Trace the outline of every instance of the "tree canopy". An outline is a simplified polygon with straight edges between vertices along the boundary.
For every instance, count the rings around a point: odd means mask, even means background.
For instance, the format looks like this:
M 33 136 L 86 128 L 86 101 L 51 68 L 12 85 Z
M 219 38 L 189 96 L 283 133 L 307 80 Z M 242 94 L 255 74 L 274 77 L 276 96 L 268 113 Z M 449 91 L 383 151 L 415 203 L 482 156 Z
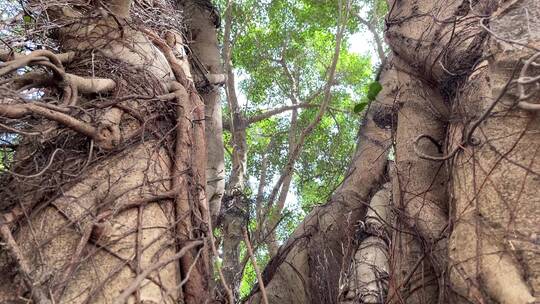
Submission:
M 351 51 L 351 43 L 364 43 L 351 40 L 352 35 L 359 32 L 366 26 L 355 16 L 360 13 L 377 12 L 370 21 L 377 29 L 376 34 L 380 35 L 385 8 L 384 1 L 364 1 L 351 5 L 344 38 L 340 49 L 335 78 L 331 84 L 326 81 L 334 52 L 340 1 L 299 1 L 279 0 L 274 1 L 218 1 L 219 8 L 225 14 L 228 4 L 232 12 L 232 22 L 230 26 L 230 37 L 231 59 L 237 81 L 238 96 L 241 102 L 241 111 L 248 121 L 253 118 L 246 131 L 247 141 L 247 184 L 246 195 L 252 199 L 254 208 L 267 208 L 268 200 L 289 158 L 289 152 L 302 132 L 316 117 L 327 86 L 331 85 L 331 98 L 327 111 L 308 136 L 294 165 L 291 187 L 285 194 L 287 203 L 283 209 L 277 211 L 279 219 L 276 233 L 279 243 L 283 242 L 305 215 L 316 205 L 325 203 L 328 197 L 343 179 L 355 147 L 359 121 L 364 110 L 377 93 L 378 82 L 374 81 L 377 67 L 373 63 L 371 54 L 361 54 Z M 245 273 L 241 292 L 246 295 L 255 279 L 252 266 L 248 265 Z M 231 154 L 234 148 L 230 133 L 225 132 L 228 172 L 232 172 Z M 273 110 L 298 104 L 305 106 L 277 113 L 260 120 L 256 119 Z M 268 253 L 262 240 L 258 247 L 259 261 L 263 266 L 268 259 Z M 253 231 L 261 224 L 254 211 L 251 218 Z M 230 110 L 225 99 L 225 120 Z M 263 216 L 270 216 L 276 205 Z M 255 206 L 255 200 L 262 203 Z

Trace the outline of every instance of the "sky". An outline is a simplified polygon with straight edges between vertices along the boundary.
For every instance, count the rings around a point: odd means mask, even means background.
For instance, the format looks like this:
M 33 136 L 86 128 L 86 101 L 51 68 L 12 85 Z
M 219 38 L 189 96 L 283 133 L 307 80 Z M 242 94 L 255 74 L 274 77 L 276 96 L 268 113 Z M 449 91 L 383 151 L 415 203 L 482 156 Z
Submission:
M 350 46 L 349 50 L 354 53 L 362 55 L 370 54 L 373 64 L 379 64 L 379 59 L 375 51 L 375 46 L 374 48 L 375 43 L 371 34 L 366 31 L 362 32 L 358 32 L 352 35 L 349 40 Z

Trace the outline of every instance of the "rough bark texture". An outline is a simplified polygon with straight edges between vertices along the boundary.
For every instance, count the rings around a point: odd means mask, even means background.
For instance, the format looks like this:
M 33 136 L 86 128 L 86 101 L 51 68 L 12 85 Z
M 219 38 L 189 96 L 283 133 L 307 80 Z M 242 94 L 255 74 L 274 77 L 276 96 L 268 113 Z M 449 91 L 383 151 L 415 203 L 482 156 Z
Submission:
M 367 211 L 365 219 L 359 227 L 359 233 L 361 233 L 360 243 L 350 263 L 350 268 L 344 281 L 347 285 L 345 287 L 341 286 L 340 303 L 346 304 L 355 303 L 367 303 L 371 304 L 384 303 L 388 285 L 389 263 L 388 249 L 390 226 L 392 222 L 392 195 L 391 183 L 387 183 L 372 198 Z
M 204 106 L 196 91 L 180 33 L 173 30 L 164 30 L 158 34 L 154 31 L 162 25 L 159 20 L 145 26 L 140 17 L 163 9 L 180 14 L 170 2 L 137 3 L 136 12 L 130 15 L 131 1 L 113 1 L 103 4 L 58 7 L 54 5 L 46 6 L 48 15 L 59 26 L 54 36 L 61 50 L 72 55 L 62 65 L 58 56 L 40 51 L 23 59 L 38 56 L 37 62 L 65 79 L 49 85 L 66 86 L 61 99 L 66 103 L 57 105 L 36 102 L 30 106 L 39 108 L 34 115 L 43 117 L 36 125 L 36 129 L 47 130 L 40 142 L 25 137 L 14 155 L 11 171 L 2 176 L 2 185 L 15 194 L 1 190 L 8 196 L 1 208 L 15 204 L 15 210 L 2 215 L 1 226 L 2 238 L 9 241 L 9 251 L 2 250 L 0 300 L 4 303 L 30 297 L 37 303 L 178 303 L 203 303 L 209 300 L 210 259 L 207 236 L 211 223 L 206 196 L 206 152 L 204 116 Z M 20 106 L 4 103 L 0 116 L 11 118 L 11 111 Z M 95 76 L 114 79 L 111 86 L 96 86 Z M 41 172 L 35 173 L 43 158 L 50 161 Z M 7 59 L 10 64 L 18 63 L 16 57 Z M 89 75 L 87 80 L 74 74 Z M 25 114 L 16 119 L 28 119 Z
M 499 38 L 492 36 L 484 51 L 490 56 L 480 64 L 461 89 L 454 110 L 466 118 L 476 111 L 485 111 L 496 102 L 491 112 L 472 135 L 477 143 L 466 148 L 453 161 L 453 178 L 452 187 L 455 197 L 455 206 L 453 212 L 454 229 L 450 239 L 450 277 L 453 288 L 459 295 L 454 302 L 479 301 L 503 303 L 533 303 L 540 289 L 540 260 L 538 256 L 538 219 L 540 215 L 539 177 L 540 165 L 537 159 L 540 142 L 538 135 L 540 124 L 538 112 L 521 109 L 515 105 L 517 101 L 530 101 L 537 103 L 540 92 L 531 85 L 525 85 L 525 89 L 530 98 L 520 99 L 519 87 L 507 85 L 511 79 L 516 79 L 517 71 L 523 71 L 525 62 L 539 52 L 540 42 L 540 3 L 526 0 L 510 4 L 502 4 L 495 13 L 489 27 Z M 455 147 L 460 140 L 457 136 L 466 126 L 463 121 L 451 123 L 451 147 Z M 527 76 L 538 75 L 538 66 L 527 71 Z M 505 39 L 522 42 L 525 46 L 506 43 Z
M 426 294 L 406 302 L 432 303 L 438 296 L 440 301 L 484 303 L 494 301 L 498 303 L 528 303 L 534 300 L 530 289 L 535 287 L 532 261 L 537 261 L 532 242 L 521 240 L 522 247 L 507 244 L 509 235 L 527 235 L 527 224 L 516 228 L 515 223 L 530 223 L 538 214 L 538 204 L 533 203 L 537 196 L 532 194 L 538 186 L 536 180 L 527 177 L 539 170 L 533 165 L 538 142 L 533 136 L 526 136 L 538 126 L 537 114 L 512 108 L 518 96 L 507 91 L 505 84 L 513 77 L 512 68 L 535 53 L 522 46 L 505 43 L 501 39 L 519 40 L 525 44 L 535 45 L 533 16 L 538 15 L 538 5 L 528 1 L 516 1 L 512 4 L 483 1 L 472 3 L 457 1 L 443 4 L 439 2 L 422 1 L 395 2 L 389 15 L 390 25 L 387 33 L 388 41 L 399 57 L 409 64 L 404 69 L 408 74 L 399 92 L 404 105 L 400 108 L 396 139 L 396 153 L 400 193 L 407 218 L 417 213 L 422 221 L 405 219 L 407 229 L 420 237 L 421 259 L 429 258 L 438 281 L 438 293 Z M 407 291 L 415 289 L 414 279 L 409 289 L 401 283 L 398 266 L 394 285 L 401 288 L 396 298 L 408 297 Z M 448 189 L 454 199 L 451 205 L 444 196 L 448 179 L 443 176 L 451 173 L 452 186 Z M 449 251 L 445 252 L 447 231 L 453 227 Z M 424 284 L 434 284 L 428 268 L 423 277 Z M 407 277 L 418 264 L 409 259 Z M 481 26 L 489 22 L 479 14 L 492 14 L 488 29 Z M 481 55 L 490 56 L 488 63 L 477 63 Z M 516 24 L 522 24 L 522 32 L 514 30 Z M 403 255 L 398 246 L 393 256 Z M 452 209 L 452 217 L 446 214 L 448 208 Z M 446 290 L 448 279 L 452 290 Z M 526 14 L 515 13 L 521 8 Z M 488 109 L 496 102 L 495 109 Z M 410 166 L 403 169 L 403 162 Z M 529 279 L 524 280 L 525 270 Z
M 221 101 L 219 87 L 224 84 L 225 78 L 223 72 L 217 36 L 217 29 L 220 25 L 218 14 L 210 1 L 204 1 L 186 0 L 181 2 L 184 8 L 184 12 L 188 29 L 189 45 L 191 52 L 191 61 L 193 67 L 196 85 L 201 97 L 205 103 L 206 112 L 205 117 L 207 151 L 208 155 L 207 180 L 207 194 L 211 213 L 214 221 L 219 214 L 225 186 L 224 147 L 223 139 Z
M 371 303 L 478 303 L 526 304 L 538 302 L 540 286 L 538 219 L 540 215 L 540 165 L 538 161 L 540 121 L 540 4 L 534 0 L 495 1 L 457 1 L 406 0 L 389 2 L 386 37 L 393 53 L 387 60 L 379 80 L 383 89 L 368 109 L 360 130 L 357 150 L 344 181 L 326 204 L 315 208 L 270 261 L 262 276 L 268 303 L 347 303 L 360 300 Z M 18 56 L 2 53 L 1 77 L 29 64 L 41 66 L 51 73 L 33 74 L 13 80 L 14 90 L 34 81 L 46 86 L 53 79 L 59 92 L 57 103 L 20 103 L 12 96 L 3 97 L 0 112 L 3 128 L 23 135 L 9 171 L 1 177 L 3 201 L 0 232 L 5 248 L 0 251 L 0 302 L 21 302 L 20 295 L 41 304 L 122 302 L 159 303 L 204 303 L 210 300 L 211 259 L 208 247 L 216 248 L 209 232 L 220 191 L 220 180 L 207 180 L 207 176 L 219 176 L 222 154 L 207 153 L 206 144 L 220 150 L 220 127 L 215 86 L 220 73 L 216 52 L 213 12 L 207 6 L 185 7 L 196 18 L 189 22 L 193 56 L 200 55 L 201 73 L 194 79 L 200 88 L 212 88 L 203 92 L 212 124 L 205 127 L 205 111 L 192 80 L 190 64 L 179 33 L 165 30 L 161 37 L 149 28 L 131 26 L 128 16 L 130 1 L 112 1 L 106 6 L 48 7 L 49 17 L 68 22 L 55 33 L 63 56 L 44 51 Z M 245 208 L 223 224 L 230 242 L 223 245 L 224 255 L 231 255 L 235 265 L 224 264 L 225 280 L 238 281 L 238 245 L 242 239 Z M 239 153 L 234 158 L 230 192 L 232 199 L 244 198 L 234 194 L 245 184 L 245 133 L 232 134 Z M 245 130 L 246 121 L 234 103 L 234 84 L 229 51 L 225 49 L 231 106 L 231 131 Z M 261 303 L 261 292 L 256 288 L 247 302 Z M 395 148 L 395 166 L 387 160 L 390 147 Z M 13 119 L 34 123 L 34 127 L 13 123 Z M 207 183 L 215 194 L 207 198 L 205 190 Z M 241 200 L 230 208 L 245 206 Z
M 396 162 L 395 166 L 397 177 L 393 188 L 401 194 L 396 196 L 394 201 L 397 214 L 397 224 L 407 230 L 410 234 L 419 236 L 418 240 L 401 239 L 402 231 L 397 232 L 394 256 L 396 258 L 394 267 L 408 273 L 413 270 L 409 268 L 412 264 L 402 265 L 400 257 L 403 251 L 410 251 L 410 255 L 414 256 L 414 247 L 407 248 L 409 243 L 412 247 L 417 242 L 428 248 L 422 248 L 431 253 L 431 265 L 439 274 L 444 271 L 446 259 L 446 245 L 444 239 L 444 233 L 447 223 L 447 199 L 446 190 L 447 180 L 445 167 L 442 163 L 420 158 L 415 152 L 415 147 L 431 155 L 441 155 L 442 151 L 430 140 L 423 139 L 417 140 L 420 135 L 426 135 L 436 142 L 443 142 L 445 135 L 445 122 L 448 112 L 441 96 L 429 85 L 411 74 L 398 65 L 397 80 L 399 89 L 396 99 L 398 110 L 398 118 L 397 129 L 395 134 Z M 422 270 L 423 277 L 430 277 L 430 273 Z M 402 285 L 401 280 L 396 280 L 393 285 Z M 415 303 L 412 299 L 404 298 L 409 302 Z M 428 298 L 436 298 L 435 294 Z M 408 255 L 405 259 L 411 259 Z
M 379 299 L 365 299 L 374 303 L 535 303 L 538 299 L 539 281 L 538 232 L 539 203 L 538 129 L 540 125 L 538 116 L 540 44 L 539 27 L 540 5 L 533 0 L 500 1 L 441 1 L 411 0 L 407 1 L 390 1 L 385 35 L 394 55 L 380 79 L 384 89 L 378 100 L 386 104 L 397 121 L 391 123 L 395 153 L 395 172 L 392 177 L 393 217 L 387 228 L 392 235 L 389 242 L 389 275 L 388 290 L 381 291 Z M 348 213 L 339 208 L 335 196 L 328 204 L 310 214 L 266 269 L 269 300 L 275 303 L 334 303 L 338 300 L 335 293 L 337 269 L 357 269 L 359 273 L 342 277 L 340 302 L 361 299 L 362 279 L 373 275 L 373 269 L 352 258 L 343 259 L 348 237 L 343 223 L 349 214 L 352 223 L 364 217 L 364 211 Z M 385 256 L 385 244 L 370 237 L 363 239 L 368 229 L 357 238 L 361 245 L 355 255 L 365 253 L 365 243 L 373 246 L 367 259 L 385 268 L 383 260 L 375 258 Z M 377 186 L 348 176 L 343 185 L 353 187 L 359 192 L 369 189 L 360 200 L 348 199 L 352 210 L 361 210 Z M 360 152 L 366 146 L 361 140 L 354 168 L 383 176 L 383 171 L 368 170 L 374 163 L 364 164 Z M 370 110 L 368 117 L 378 121 L 376 108 Z M 371 131 L 369 127 L 361 126 L 365 135 Z M 339 224 L 327 217 L 341 218 Z M 342 234 L 331 234 L 332 228 L 337 229 Z

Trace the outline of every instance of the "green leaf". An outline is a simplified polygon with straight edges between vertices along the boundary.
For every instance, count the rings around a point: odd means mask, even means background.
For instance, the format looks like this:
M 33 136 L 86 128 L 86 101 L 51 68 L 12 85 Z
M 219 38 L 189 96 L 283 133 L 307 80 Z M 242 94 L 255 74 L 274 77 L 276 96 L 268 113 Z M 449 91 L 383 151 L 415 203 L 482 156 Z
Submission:
M 357 114 L 362 112 L 368 104 L 368 102 L 363 102 L 356 104 L 354 107 L 353 112 Z
M 26 24 L 30 24 L 32 21 L 32 17 L 28 15 L 24 15 L 23 18 L 24 23 Z
M 371 101 L 375 100 L 380 91 L 382 90 L 382 85 L 377 81 L 373 81 L 375 82 L 370 83 L 368 87 L 368 91 L 367 96 L 368 100 Z

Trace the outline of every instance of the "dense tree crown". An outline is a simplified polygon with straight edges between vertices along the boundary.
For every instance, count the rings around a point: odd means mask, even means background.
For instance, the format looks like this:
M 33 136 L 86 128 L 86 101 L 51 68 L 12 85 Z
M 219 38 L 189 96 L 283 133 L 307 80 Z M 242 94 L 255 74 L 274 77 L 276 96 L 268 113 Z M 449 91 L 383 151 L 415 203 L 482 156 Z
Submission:
M 232 28 L 232 62 L 239 79 L 237 84 L 244 103 L 242 110 L 247 117 L 254 117 L 268 110 L 291 104 L 291 98 L 313 106 L 299 111 L 295 137 L 312 120 L 323 97 L 322 91 L 326 85 L 326 74 L 334 52 L 337 3 L 314 3 L 310 1 L 272 1 L 255 3 L 245 2 L 235 4 Z M 342 46 L 329 110 L 308 139 L 296 165 L 295 188 L 302 207 L 308 209 L 314 204 L 320 203 L 342 180 L 344 167 L 348 164 L 354 146 L 359 116 L 353 114 L 353 107 L 365 97 L 366 85 L 371 82 L 372 68 L 369 57 L 348 52 L 349 42 L 344 42 Z M 261 164 L 265 154 L 269 161 L 266 169 L 269 181 L 268 187 L 287 159 L 287 141 L 290 125 L 290 110 L 252 124 L 248 132 L 248 174 L 255 181 L 261 174 Z M 357 29 L 358 24 L 350 24 L 347 36 Z M 328 152 L 322 156 L 321 150 Z
M 281 243 L 314 205 L 324 203 L 330 194 L 342 181 L 356 142 L 357 128 L 362 110 L 370 101 L 368 92 L 373 80 L 374 67 L 369 56 L 350 52 L 351 36 L 362 28 L 362 23 L 353 16 L 347 21 L 345 36 L 340 48 L 335 79 L 328 84 L 328 72 L 336 44 L 335 33 L 338 25 L 339 3 L 306 1 L 232 2 L 222 1 L 219 5 L 226 21 L 225 13 L 229 4 L 232 16 L 228 41 L 231 49 L 231 64 L 236 75 L 241 112 L 249 124 L 246 131 L 247 157 L 246 188 L 243 193 L 255 204 L 251 205 L 251 228 L 256 231 L 261 220 L 257 215 L 267 217 L 272 210 L 262 211 L 252 209 L 266 209 L 273 189 L 290 157 L 289 151 L 295 149 L 295 141 L 300 137 L 302 132 L 316 117 L 324 97 L 324 89 L 331 84 L 332 93 L 328 108 L 301 148 L 300 154 L 293 164 L 294 168 L 291 186 L 282 187 L 280 191 L 291 192 L 280 194 L 287 203 L 286 208 L 277 206 L 278 226 L 274 228 Z M 380 32 L 382 20 L 377 18 L 384 14 L 384 1 L 359 3 L 349 9 L 353 12 L 377 11 L 371 21 Z M 256 276 L 249 264 L 242 288 L 242 294 L 246 294 Z M 284 104 L 293 107 L 299 104 L 305 105 L 298 109 L 290 109 L 260 120 L 257 118 L 275 110 L 283 109 Z M 226 131 L 225 136 L 226 149 L 232 153 L 234 146 L 230 133 Z M 268 261 L 267 252 L 263 246 L 259 246 L 260 262 Z M 230 173 L 232 164 L 227 153 L 226 159 Z M 230 113 L 230 107 L 225 102 L 225 114 Z

